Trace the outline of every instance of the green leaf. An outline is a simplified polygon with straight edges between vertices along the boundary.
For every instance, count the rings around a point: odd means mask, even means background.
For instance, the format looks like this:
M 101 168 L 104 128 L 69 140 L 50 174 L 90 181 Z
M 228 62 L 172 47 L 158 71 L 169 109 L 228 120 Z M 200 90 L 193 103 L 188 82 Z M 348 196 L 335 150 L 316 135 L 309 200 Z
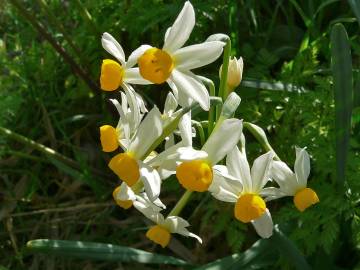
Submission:
M 310 270 L 311 268 L 307 262 L 303 255 L 291 240 L 287 238 L 279 228 L 276 224 L 274 229 L 274 233 L 272 237 L 270 239 L 273 245 L 272 246 L 276 247 L 279 251 L 280 254 L 288 260 L 289 260 L 290 264 L 294 266 L 296 269 L 301 270 Z
M 359 25 L 360 25 L 360 2 L 357 0 L 348 0 L 348 2 L 350 6 L 358 21 Z
M 337 181 L 340 186 L 343 186 L 345 179 L 345 172 L 348 149 L 351 124 L 352 100 L 353 83 L 352 70 L 352 63 L 350 47 L 347 32 L 342 24 L 335 24 L 332 29 L 331 34 L 331 65 L 333 76 L 335 104 L 335 119 L 336 141 L 336 145 Z
M 303 87 L 291 84 L 292 83 L 274 82 L 270 82 L 262 80 L 252 79 L 248 78 L 242 80 L 241 85 L 242 86 L 250 88 L 260 89 L 278 91 L 285 91 L 303 93 L 308 91 L 303 88 Z
M 241 270 L 249 269 L 256 264 L 260 263 L 265 262 L 264 257 L 269 255 L 273 260 L 269 263 L 270 265 L 275 263 L 276 257 L 274 253 L 274 249 L 271 246 L 271 242 L 266 239 L 262 239 L 257 241 L 248 249 L 242 253 L 237 253 L 227 257 L 225 257 L 210 263 L 194 269 L 195 270 L 218 270 L 243 269 Z
M 173 257 L 160 255 L 133 248 L 109 244 L 90 242 L 58 240 L 40 239 L 35 239 L 37 240 L 32 240 L 27 243 L 27 248 L 30 252 L 39 253 L 43 253 L 52 255 L 84 259 L 110 261 L 133 262 L 148 264 L 150 263 L 157 264 L 186 265 L 189 263 Z

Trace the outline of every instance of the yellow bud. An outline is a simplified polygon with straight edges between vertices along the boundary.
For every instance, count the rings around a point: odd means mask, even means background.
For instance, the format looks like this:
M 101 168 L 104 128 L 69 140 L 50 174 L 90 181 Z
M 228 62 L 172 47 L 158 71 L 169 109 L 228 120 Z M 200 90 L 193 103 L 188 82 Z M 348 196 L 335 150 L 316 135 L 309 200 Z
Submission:
M 293 200 L 295 205 L 299 211 L 303 212 L 305 209 L 319 202 L 319 199 L 315 191 L 310 188 L 306 188 L 299 190 L 295 195 Z
M 187 161 L 182 163 L 178 166 L 176 170 L 176 174 L 177 178 L 182 186 L 187 189 L 191 191 L 203 192 L 208 190 L 209 187 L 212 182 L 213 176 L 212 168 L 206 161 L 202 160 L 195 160 L 191 161 Z
M 171 235 L 169 231 L 165 228 L 159 225 L 154 225 L 156 226 L 152 226 L 148 231 L 147 230 L 146 237 L 157 244 L 161 245 L 164 249 L 167 246 L 171 238 Z
M 245 194 L 241 196 L 240 196 L 236 203 L 234 211 L 234 214 L 237 219 L 245 223 L 247 223 L 258 218 L 264 214 L 266 210 L 266 204 L 264 200 L 258 195 L 254 194 Z
M 160 49 L 156 48 L 151 48 L 146 50 L 144 54 L 140 57 L 138 59 L 139 70 L 142 77 L 156 84 L 160 84 L 165 82 L 169 77 L 174 67 L 174 62 L 171 56 L 166 52 Z
M 121 186 L 119 186 L 115 189 L 114 190 L 112 194 L 114 199 L 117 204 L 118 205 L 124 209 L 129 209 L 133 204 L 134 203 L 130 200 L 121 200 L 118 198 L 118 194 L 120 191 Z
M 233 91 L 241 82 L 242 78 L 243 68 L 243 60 L 241 56 L 238 60 L 234 57 L 229 59 L 228 73 L 227 78 L 227 84 L 229 92 Z M 219 72 L 219 76 L 221 77 L 222 67 L 221 65 Z
M 100 139 L 103 151 L 106 152 L 111 152 L 117 149 L 119 145 L 118 140 L 118 136 L 117 132 L 115 128 L 109 125 L 104 125 L 100 127 Z
M 102 61 L 100 81 L 101 89 L 105 91 L 113 91 L 115 90 L 121 85 L 124 73 L 124 70 L 120 64 L 113 60 L 109 59 L 106 59 Z
M 108 165 L 111 170 L 122 180 L 129 186 L 133 186 L 138 180 L 140 176 L 139 167 L 137 161 L 133 158 L 131 154 L 127 153 L 120 153 L 113 157 L 110 161 Z

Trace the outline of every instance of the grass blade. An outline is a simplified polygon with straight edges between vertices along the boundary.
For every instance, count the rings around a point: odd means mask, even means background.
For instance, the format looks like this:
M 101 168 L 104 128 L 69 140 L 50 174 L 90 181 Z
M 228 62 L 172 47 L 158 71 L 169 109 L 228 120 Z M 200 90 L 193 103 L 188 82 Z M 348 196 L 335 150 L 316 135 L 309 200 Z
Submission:
M 109 244 L 90 242 L 58 240 L 41 239 L 35 239 L 37 240 L 32 240 L 27 243 L 27 250 L 33 253 L 43 253 L 51 255 L 70 257 L 83 259 L 126 262 L 136 262 L 146 264 L 160 264 L 183 265 L 187 265 L 188 263 L 182 260 L 173 257 L 160 255 L 133 248 Z
M 303 87 L 291 84 L 292 83 L 274 82 L 270 82 L 262 80 L 253 79 L 247 78 L 248 79 L 243 79 L 241 83 L 241 86 L 251 88 L 267 90 L 280 91 L 285 91 L 303 93 L 308 91 L 303 88 Z
M 350 6 L 358 21 L 359 25 L 360 25 L 360 2 L 357 0 L 348 0 L 348 2 Z
M 257 241 L 248 249 L 242 253 L 237 253 L 230 256 L 225 257 L 197 268 L 194 270 L 218 270 L 243 269 L 243 270 L 247 269 L 251 269 L 254 263 L 264 262 L 263 257 L 270 255 L 274 259 L 271 263 L 275 263 L 276 257 L 273 251 L 275 250 L 271 248 L 271 242 L 266 239 L 262 239 Z
M 335 24 L 332 29 L 331 34 L 331 66 L 333 75 L 334 85 L 335 111 L 336 148 L 336 175 L 339 186 L 343 187 L 345 179 L 345 172 L 351 125 L 352 101 L 353 82 L 352 71 L 352 63 L 350 47 L 347 32 L 342 24 Z
M 310 270 L 311 268 L 307 262 L 303 255 L 291 240 L 287 238 L 279 228 L 277 224 L 274 229 L 274 233 L 272 237 L 270 239 L 273 245 L 271 246 L 274 246 L 278 248 L 280 254 L 285 258 L 286 258 L 290 261 L 291 265 L 295 267 L 295 269 L 302 270 Z

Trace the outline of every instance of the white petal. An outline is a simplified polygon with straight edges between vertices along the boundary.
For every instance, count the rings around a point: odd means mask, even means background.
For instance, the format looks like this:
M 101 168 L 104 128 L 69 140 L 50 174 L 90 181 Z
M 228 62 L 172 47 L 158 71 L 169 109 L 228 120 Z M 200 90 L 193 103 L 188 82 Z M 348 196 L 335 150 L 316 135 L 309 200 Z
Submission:
M 289 196 L 285 192 L 278 188 L 272 187 L 266 187 L 268 188 L 263 188 L 260 193 L 261 197 L 264 197 L 266 202 L 267 201 L 274 200 L 285 196 Z
M 173 161 L 174 165 L 174 170 L 176 167 L 176 161 L 179 160 L 179 153 L 177 152 L 180 147 L 183 147 L 183 143 L 179 143 L 177 144 L 172 146 L 160 153 L 150 161 L 147 164 L 153 167 L 158 167 L 162 165 L 165 162 Z
M 129 200 L 134 201 L 136 198 L 135 194 L 131 188 L 124 182 L 123 182 L 120 187 L 120 188 L 119 192 L 115 195 L 117 199 L 122 200 Z
M 189 70 L 207 65 L 215 61 L 221 54 L 223 50 L 225 43 L 218 41 L 214 41 L 210 42 L 206 42 L 185 47 L 178 50 L 173 54 L 173 56 L 176 62 L 176 68 L 180 70 Z
M 139 68 L 130 68 L 125 70 L 124 75 L 123 81 L 127 83 L 132 84 L 147 85 L 152 84 L 151 82 L 145 79 L 140 75 Z
M 191 115 L 191 111 L 190 111 L 181 117 L 179 124 L 179 128 L 182 140 L 184 142 L 184 146 L 192 146 L 192 134 Z
M 237 146 L 232 150 L 232 151 L 228 153 L 226 160 L 226 164 L 228 168 L 230 174 L 240 179 L 243 185 L 244 192 L 251 192 L 252 190 L 252 181 L 250 172 L 250 168 L 246 157 L 246 153 L 240 152 Z
M 140 108 L 138 102 L 136 98 L 135 91 L 132 87 L 132 86 L 124 82 L 122 85 L 123 90 L 124 89 L 130 109 L 131 113 L 130 119 L 128 118 L 131 130 L 136 130 L 141 121 Z
M 273 222 L 271 216 L 271 215 L 268 209 L 266 209 L 266 211 L 262 216 L 255 220 L 251 221 L 256 231 L 260 237 L 264 238 L 268 238 L 272 236 L 273 232 Z
M 171 134 L 167 137 L 165 139 L 165 147 L 164 145 L 165 150 L 175 145 L 174 135 L 173 133 Z
M 177 153 L 179 154 L 179 161 L 187 161 L 196 160 L 207 159 L 208 157 L 208 156 L 207 152 L 203 151 L 196 150 L 191 147 L 181 147 L 177 149 Z
M 180 217 L 176 216 L 170 216 L 165 219 L 164 224 L 170 231 L 171 233 L 175 233 L 180 230 L 189 226 L 190 224 L 184 219 Z
M 157 199 L 152 202 L 157 206 L 161 208 L 166 209 L 166 207 L 158 197 Z
M 165 101 L 164 110 L 164 114 L 171 116 L 178 106 L 177 100 L 171 92 L 169 92 Z
M 147 49 L 153 48 L 149 45 L 141 45 L 141 46 L 131 53 L 126 64 L 126 68 L 130 68 L 134 66 L 137 62 L 138 58 L 144 54 Z
M 203 147 L 202 150 L 208 153 L 209 157 L 208 158 L 210 162 L 214 165 L 224 158 L 226 154 L 228 154 L 235 147 L 239 140 L 242 132 L 242 120 L 237 119 L 233 118 L 231 119 L 227 119 L 222 122 L 220 126 L 214 130 Z
M 274 155 L 274 153 L 270 151 L 262 155 L 255 160 L 251 169 L 252 187 L 252 191 L 256 193 L 260 192 L 261 190 L 265 185 L 269 179 L 270 177 L 270 171 Z
M 189 98 L 199 103 L 200 106 L 206 111 L 208 111 L 210 106 L 210 101 L 209 94 L 206 88 L 202 82 L 197 79 L 195 75 L 189 72 L 184 73 L 176 69 L 174 69 L 169 80 L 173 82 L 178 90 L 180 96 L 180 91 L 184 94 Z M 180 105 L 182 105 L 179 100 Z
M 145 216 L 152 221 L 157 224 L 165 222 L 164 221 L 164 216 L 160 213 L 161 209 L 161 208 L 150 202 L 146 195 L 147 194 L 139 194 L 141 195 L 136 195 L 136 200 L 133 202 L 133 206 Z
M 166 31 L 164 36 L 164 40 L 166 40 L 167 39 L 171 29 L 171 27 L 168 27 Z
M 114 37 L 111 37 L 113 36 L 106 32 L 104 33 L 103 33 L 101 41 L 102 43 L 103 48 L 109 53 L 119 60 L 122 65 L 126 64 L 125 63 L 125 55 L 123 50 L 120 44 L 116 41 Z
M 213 166 L 213 173 L 223 177 L 230 189 L 231 189 L 233 193 L 237 195 L 243 191 L 243 185 L 241 179 L 238 178 L 230 174 L 228 169 L 226 166 L 222 165 L 217 165 Z
M 134 153 L 136 159 L 141 159 L 145 155 L 149 148 L 162 133 L 162 128 L 161 115 L 156 105 L 146 116 L 139 126 L 137 132 L 134 137 L 129 147 L 128 151 Z
M 166 35 L 166 38 L 164 44 L 163 49 L 171 53 L 178 49 L 182 47 L 188 39 L 190 35 L 195 24 L 195 13 L 191 4 L 188 0 L 184 5 L 184 6 L 171 28 Z
M 294 169 L 298 182 L 299 186 L 305 188 L 307 184 L 307 180 L 309 176 L 310 172 L 310 158 L 305 148 L 301 149 L 301 148 L 296 147 L 296 159 L 294 167 Z
M 135 96 L 137 101 L 137 105 L 138 104 L 140 108 L 140 112 L 143 113 L 149 112 L 148 111 L 146 107 L 145 108 L 145 103 L 142 97 L 136 92 L 135 91 Z
M 294 195 L 295 193 L 299 188 L 298 189 L 298 184 L 295 175 L 285 163 L 281 161 L 273 161 L 273 162 L 271 170 L 271 178 L 272 178 L 277 182 L 279 186 L 282 191 L 289 195 Z
M 216 171 L 218 170 L 214 170 L 213 179 L 211 184 L 209 188 L 209 192 L 210 192 L 212 196 L 221 201 L 234 203 L 238 200 L 238 196 L 236 191 L 232 186 L 228 185 L 227 179 L 221 174 Z
M 117 126 L 117 130 L 118 128 L 120 132 L 118 133 L 119 135 L 118 139 L 122 148 L 128 149 L 129 144 L 130 142 L 131 132 L 129 123 L 121 105 L 120 104 L 116 99 L 110 99 L 110 100 L 115 106 L 120 116 Z
M 161 180 L 159 175 L 157 171 L 143 162 L 142 161 L 138 161 L 140 172 L 140 179 L 143 183 L 144 185 L 145 191 L 150 201 L 152 202 L 158 198 L 160 193 L 161 184 Z

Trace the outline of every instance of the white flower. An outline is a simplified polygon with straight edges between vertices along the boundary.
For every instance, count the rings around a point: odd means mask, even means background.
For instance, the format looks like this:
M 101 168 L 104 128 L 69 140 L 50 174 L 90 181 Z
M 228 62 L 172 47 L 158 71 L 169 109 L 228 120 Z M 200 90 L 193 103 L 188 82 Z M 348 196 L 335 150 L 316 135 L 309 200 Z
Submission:
M 307 180 L 309 176 L 310 172 L 310 158 L 305 148 L 300 148 L 296 147 L 296 158 L 294 168 L 294 173 L 283 161 L 274 161 L 273 166 L 271 172 L 272 177 L 278 184 L 280 188 L 267 188 L 266 193 L 267 199 L 270 200 L 285 196 L 294 196 L 294 203 L 299 211 L 303 211 L 310 206 L 319 202 L 319 199 L 315 191 L 307 187 Z
M 126 209 L 130 208 L 135 200 L 145 200 L 148 206 L 154 209 L 154 211 L 160 211 L 162 207 L 164 209 L 167 207 L 161 202 L 162 201 L 158 198 L 152 202 L 148 198 L 146 193 L 141 193 L 140 195 L 136 195 L 136 194 L 133 189 L 128 186 L 124 181 L 121 185 L 114 189 L 113 193 L 113 197 L 116 203 L 121 207 L 125 209 Z
M 222 122 L 213 132 L 200 151 L 195 150 L 191 147 L 182 147 L 177 150 L 177 159 L 176 176 L 182 186 L 191 191 L 203 192 L 207 191 L 213 180 L 213 171 L 216 167 L 215 165 L 225 157 L 235 146 L 239 141 L 242 131 L 242 121 L 237 119 L 227 119 Z
M 162 49 L 155 48 L 145 44 L 136 50 L 140 72 L 142 77 L 154 83 L 160 84 L 166 81 L 172 89 L 181 106 L 186 106 L 194 100 L 199 103 L 204 110 L 208 110 L 210 106 L 209 94 L 204 85 L 191 70 L 206 65 L 215 61 L 221 54 L 223 49 L 224 43 L 220 41 L 211 41 L 185 47 L 182 47 L 188 39 L 195 24 L 195 14 L 191 3 L 187 1 L 174 23 L 166 32 L 165 37 L 164 45 Z
M 227 79 L 227 83 L 229 90 L 230 91 L 231 91 L 239 85 L 242 79 L 243 69 L 243 60 L 241 56 L 238 60 L 234 57 L 230 59 L 229 60 L 228 72 Z M 219 76 L 221 77 L 222 67 L 221 65 L 219 72 Z
M 170 240 L 172 233 L 176 233 L 184 236 L 196 238 L 201 244 L 202 242 L 200 237 L 188 231 L 187 228 L 190 224 L 182 218 L 177 216 L 169 216 L 165 218 L 160 212 L 162 210 L 159 208 L 149 206 L 149 201 L 145 200 L 141 197 L 137 195 L 137 199 L 133 203 L 134 207 L 157 225 L 151 227 L 146 234 L 147 237 L 154 242 L 162 246 L 163 248 L 167 246 Z
M 140 103 L 133 94 L 133 92 L 128 92 L 128 94 L 132 99 L 129 103 L 127 97 L 122 91 L 121 94 L 121 105 L 117 99 L 110 99 L 116 108 L 119 114 L 119 120 L 115 130 L 107 136 L 104 135 L 107 129 L 105 129 L 103 125 L 100 129 L 101 133 L 101 142 L 104 149 L 112 149 L 105 146 L 114 141 L 116 144 L 121 146 L 124 151 L 128 149 L 131 139 L 135 134 L 141 122 L 143 115 L 144 115 L 141 110 Z
M 104 49 L 118 60 L 119 62 L 109 59 L 104 59 L 102 64 L 101 71 L 100 81 L 101 89 L 105 91 L 113 91 L 117 89 L 121 86 L 125 91 L 130 88 L 130 84 L 150 84 L 152 83 L 142 78 L 139 72 L 139 68 L 132 67 L 136 64 L 136 60 L 134 57 L 137 53 L 135 50 L 129 57 L 127 63 L 125 60 L 125 55 L 123 50 L 120 44 L 110 34 L 105 32 L 102 36 L 101 42 Z
M 161 179 L 157 171 L 143 161 L 150 147 L 162 133 L 163 129 L 162 128 L 161 115 L 157 107 L 154 107 L 146 116 L 139 126 L 135 135 L 131 139 L 125 152 L 118 154 L 111 159 L 108 165 L 113 172 L 130 187 L 134 186 L 140 180 L 143 184 L 147 195 L 152 202 L 159 196 L 160 192 Z
M 246 223 L 251 222 L 259 235 L 264 238 L 268 238 L 272 235 L 273 227 L 272 219 L 269 211 L 266 207 L 266 204 L 262 197 L 263 188 L 269 179 L 271 165 L 274 154 L 269 152 L 257 158 L 252 166 L 251 171 L 245 154 L 239 151 L 237 146 L 228 155 L 226 161 L 226 166 L 217 166 L 213 182 L 209 189 L 213 196 L 219 200 L 227 202 L 235 203 L 234 214 L 237 219 Z

